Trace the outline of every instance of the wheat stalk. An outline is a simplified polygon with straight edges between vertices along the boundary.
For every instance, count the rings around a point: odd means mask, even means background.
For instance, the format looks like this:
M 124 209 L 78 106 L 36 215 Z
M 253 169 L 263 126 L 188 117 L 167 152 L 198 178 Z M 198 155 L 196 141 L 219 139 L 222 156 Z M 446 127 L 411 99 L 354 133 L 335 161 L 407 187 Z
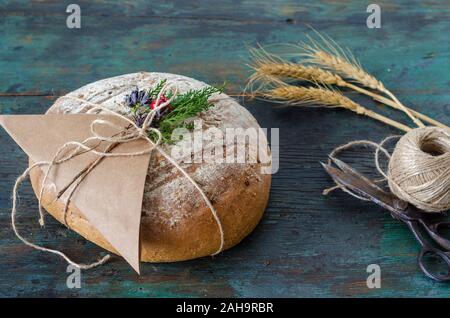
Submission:
M 343 80 L 340 76 L 329 71 L 320 68 L 316 66 L 307 66 L 303 64 L 289 62 L 281 57 L 273 54 L 269 53 L 260 46 L 259 49 L 253 48 L 249 50 L 252 57 L 252 64 L 248 65 L 256 72 L 250 77 L 250 83 L 254 83 L 262 78 L 275 76 L 280 77 L 285 77 L 321 83 L 325 83 L 331 85 L 337 85 L 342 84 Z
M 296 79 L 300 79 L 325 83 L 332 85 L 340 85 L 343 81 L 341 77 L 326 70 L 321 69 L 317 67 L 311 66 L 307 66 L 300 64 L 291 63 L 287 63 L 279 64 L 272 63 L 270 64 L 264 64 L 260 66 L 256 69 L 256 72 L 263 75 L 270 76 L 288 77 Z
M 251 54 L 253 58 L 252 63 L 250 66 L 255 72 L 250 77 L 248 87 L 252 86 L 257 82 L 262 82 L 264 87 L 264 82 L 270 81 L 273 77 L 277 77 L 297 79 L 309 81 L 315 83 L 329 85 L 335 85 L 348 88 L 371 97 L 376 100 L 398 110 L 403 110 L 397 103 L 385 97 L 362 88 L 346 81 L 340 76 L 325 69 L 312 65 L 306 65 L 297 63 L 293 63 L 286 60 L 279 56 L 269 53 L 260 47 L 260 49 L 251 49 Z M 366 72 L 353 65 L 349 65 L 353 68 L 353 73 L 360 73 L 357 77 L 365 83 L 365 86 L 376 89 L 384 87 L 382 83 Z M 410 112 L 418 118 L 433 125 L 448 129 L 449 127 L 419 112 L 404 106 Z
M 343 87 L 346 87 L 371 97 L 375 100 L 380 102 L 393 108 L 401 111 L 401 107 L 395 102 L 387 98 L 380 95 L 367 90 L 360 87 L 344 81 Z M 447 126 L 438 121 L 431 118 L 425 115 L 406 106 L 403 106 L 415 116 L 420 119 L 432 125 L 446 129 L 450 129 L 450 127 Z
M 363 68 L 350 51 L 345 51 L 331 39 L 329 37 L 328 39 L 317 33 L 323 42 L 322 46 L 309 37 L 311 44 L 302 43 L 300 46 L 303 51 L 302 56 L 306 57 L 306 61 L 333 71 L 362 85 L 372 89 L 380 91 L 388 96 L 397 104 L 399 109 L 406 113 L 418 127 L 424 127 L 424 124 L 417 118 L 413 115 L 411 111 L 398 100 L 393 93 L 388 90 L 383 84 L 383 83 L 367 72 Z
M 266 98 L 281 102 L 285 102 L 291 105 L 312 105 L 330 107 L 338 107 L 346 109 L 356 113 L 359 115 L 364 115 L 372 118 L 397 128 L 406 132 L 412 129 L 411 128 L 368 109 L 353 101 L 338 91 L 327 88 L 311 87 L 301 87 L 283 84 L 279 82 L 272 83 L 273 87 L 261 92 L 260 95 Z

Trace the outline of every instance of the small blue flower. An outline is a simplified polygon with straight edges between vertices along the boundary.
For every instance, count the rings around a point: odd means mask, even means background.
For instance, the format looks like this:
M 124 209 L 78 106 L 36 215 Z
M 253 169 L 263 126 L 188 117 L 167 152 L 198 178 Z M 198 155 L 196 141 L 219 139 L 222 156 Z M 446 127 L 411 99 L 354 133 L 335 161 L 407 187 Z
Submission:
M 139 90 L 138 87 L 135 91 L 134 89 L 130 94 L 125 96 L 125 102 L 129 107 L 133 107 L 137 105 L 138 104 L 143 105 L 147 104 L 151 101 L 148 92 L 144 90 Z
M 141 114 L 139 114 L 135 116 L 135 123 L 138 127 L 142 127 L 143 124 L 145 120 L 145 116 Z

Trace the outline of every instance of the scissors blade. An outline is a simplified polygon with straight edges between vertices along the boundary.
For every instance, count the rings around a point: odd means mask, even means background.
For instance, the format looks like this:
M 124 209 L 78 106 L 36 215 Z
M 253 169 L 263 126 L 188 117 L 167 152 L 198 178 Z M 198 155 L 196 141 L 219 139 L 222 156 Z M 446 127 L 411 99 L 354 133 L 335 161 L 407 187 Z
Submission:
M 396 198 L 392 195 L 383 190 L 367 178 L 340 160 L 335 158 L 330 158 L 331 162 L 335 164 L 338 168 L 333 167 L 331 164 L 321 164 L 324 168 L 337 184 L 343 186 L 364 197 L 397 214 L 400 213 L 394 204 Z
M 336 158 L 334 158 L 330 157 L 331 162 L 332 162 L 344 172 L 355 177 L 355 178 L 360 179 L 369 187 L 373 188 L 373 190 L 382 193 L 387 194 L 386 192 L 373 182 L 362 174 L 358 172 L 350 166 L 344 162 Z

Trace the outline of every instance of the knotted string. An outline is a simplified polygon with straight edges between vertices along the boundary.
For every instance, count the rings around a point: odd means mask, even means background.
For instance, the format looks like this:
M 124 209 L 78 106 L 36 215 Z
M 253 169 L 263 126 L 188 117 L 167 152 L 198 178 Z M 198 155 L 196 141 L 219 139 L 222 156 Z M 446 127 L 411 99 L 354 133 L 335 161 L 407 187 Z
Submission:
M 354 141 L 338 147 L 330 153 L 330 158 L 335 158 L 337 154 L 343 150 L 359 145 L 368 145 L 375 148 L 375 165 L 378 172 L 384 177 L 380 180 L 373 180 L 377 182 L 386 181 L 390 190 L 396 197 L 413 205 L 425 212 L 434 213 L 444 212 L 450 210 L 450 134 L 447 129 L 429 126 L 422 128 L 416 128 L 401 136 L 391 136 L 386 138 L 379 144 L 366 140 Z M 341 184 L 323 191 L 324 195 L 338 188 L 360 199 L 366 200 Z M 386 142 L 395 138 L 399 139 L 392 153 L 388 152 L 384 146 Z M 386 172 L 380 167 L 379 153 L 385 153 L 388 163 Z
M 331 159 L 336 158 L 338 154 L 352 148 L 363 146 L 367 146 L 371 147 L 375 149 L 374 157 L 375 167 L 380 175 L 384 178 L 373 180 L 374 182 L 379 183 L 388 180 L 388 176 L 381 167 L 380 160 L 380 152 L 383 153 L 387 160 L 391 160 L 391 155 L 387 149 L 384 146 L 389 140 L 401 137 L 396 135 L 397 136 L 390 136 L 384 139 L 379 143 L 374 142 L 369 140 L 355 140 L 339 146 L 335 148 L 331 152 L 328 156 L 329 157 L 328 164 L 332 163 Z M 323 190 L 322 194 L 327 195 L 331 192 L 337 189 L 341 189 L 343 191 L 360 200 L 368 201 L 370 200 L 366 198 L 357 194 L 343 185 L 339 183 L 332 187 Z
M 382 168 L 380 162 L 380 152 L 385 156 L 387 160 L 390 160 L 391 156 L 390 152 L 383 146 L 390 140 L 399 138 L 402 136 L 396 135 L 385 138 L 379 143 L 367 140 L 355 140 L 339 146 L 332 150 L 332 151 L 329 155 L 328 165 L 332 163 L 331 159 L 337 158 L 337 155 L 346 150 L 360 146 L 367 146 L 371 147 L 375 149 L 374 156 L 374 161 L 376 169 L 383 178 L 374 180 L 372 181 L 378 183 L 385 181 L 389 179 L 389 177 L 386 172 Z M 358 194 L 339 183 L 332 187 L 323 190 L 323 195 L 327 195 L 338 188 L 354 197 L 366 201 L 370 200 Z
M 64 223 L 68 226 L 66 217 L 70 201 L 75 191 L 92 169 L 105 157 L 123 157 L 139 156 L 149 154 L 156 150 L 178 170 L 197 190 L 210 210 L 219 230 L 220 238 L 220 246 L 212 255 L 216 255 L 222 251 L 224 246 L 224 233 L 222 224 L 215 209 L 205 193 L 194 179 L 172 158 L 159 147 L 162 139 L 161 131 L 151 125 L 158 110 L 170 104 L 177 94 L 177 87 L 168 100 L 160 104 L 161 97 L 168 89 L 171 84 L 167 83 L 160 91 L 155 102 L 156 107 L 148 113 L 141 127 L 127 117 L 100 105 L 83 99 L 66 95 L 60 98 L 71 99 L 93 106 L 87 113 L 91 113 L 95 110 L 105 111 L 129 123 L 125 129 L 103 119 L 95 119 L 90 126 L 91 136 L 80 142 L 75 141 L 67 142 L 58 149 L 51 161 L 43 161 L 35 163 L 26 169 L 16 180 L 13 190 L 13 204 L 11 214 L 12 227 L 15 234 L 23 243 L 35 249 L 59 255 L 69 263 L 82 269 L 89 269 L 105 263 L 110 257 L 109 253 L 98 261 L 90 264 L 80 264 L 73 261 L 66 255 L 60 251 L 39 246 L 25 239 L 17 230 L 16 223 L 18 190 L 20 185 L 27 177 L 33 169 L 46 166 L 38 198 L 39 216 L 39 223 L 42 227 L 45 225 L 42 199 L 49 175 L 54 167 L 75 158 L 83 153 L 90 152 L 100 156 L 86 170 L 74 177 L 67 187 L 62 189 L 55 200 L 75 182 L 65 201 L 64 212 Z M 149 144 L 149 148 L 141 151 L 124 153 L 114 153 L 108 152 L 118 144 L 129 142 L 143 138 Z M 110 136 L 104 136 L 97 130 L 102 125 L 121 129 L 120 133 Z M 103 152 L 96 149 L 102 141 L 112 143 Z M 148 135 L 152 132 L 156 134 L 156 141 L 152 141 Z

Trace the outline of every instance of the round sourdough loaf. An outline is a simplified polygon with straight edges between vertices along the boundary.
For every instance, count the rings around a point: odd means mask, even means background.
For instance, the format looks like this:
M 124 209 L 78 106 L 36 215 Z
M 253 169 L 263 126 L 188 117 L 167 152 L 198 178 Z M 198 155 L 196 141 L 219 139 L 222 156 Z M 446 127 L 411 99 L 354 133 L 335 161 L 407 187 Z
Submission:
M 140 259 L 146 262 L 171 262 L 191 259 L 209 255 L 215 252 L 220 245 L 220 236 L 218 227 L 210 211 L 196 190 L 184 176 L 155 151 L 151 157 L 144 190 L 140 239 Z M 271 181 L 271 174 L 261 174 L 262 163 L 257 161 L 252 163 L 180 163 L 202 188 L 210 199 L 216 209 L 224 229 L 225 243 L 224 248 L 228 249 L 238 243 L 255 228 L 262 216 L 268 200 Z M 176 83 L 180 93 L 204 87 L 205 83 L 186 77 L 172 74 L 140 72 L 105 79 L 89 84 L 70 93 L 70 95 L 96 103 L 126 115 L 127 107 L 122 105 L 125 95 L 137 87 L 141 89 L 149 89 L 164 79 Z M 259 128 L 258 123 L 250 113 L 231 98 L 224 94 L 211 97 L 215 106 L 200 115 L 205 127 L 215 126 L 223 131 L 227 128 Z M 67 216 L 68 226 L 87 239 L 112 252 L 116 252 L 96 229 L 92 227 L 81 211 L 71 203 Z M 67 99 L 58 99 L 46 113 L 82 113 L 88 111 L 89 107 L 75 100 Z M 44 191 L 43 205 L 49 213 L 62 223 L 64 203 L 59 201 L 55 204 L 47 204 L 55 199 L 55 193 Z M 31 179 L 35 193 L 39 193 L 43 172 L 34 169 Z M 171 145 L 163 145 L 164 150 L 170 154 Z

